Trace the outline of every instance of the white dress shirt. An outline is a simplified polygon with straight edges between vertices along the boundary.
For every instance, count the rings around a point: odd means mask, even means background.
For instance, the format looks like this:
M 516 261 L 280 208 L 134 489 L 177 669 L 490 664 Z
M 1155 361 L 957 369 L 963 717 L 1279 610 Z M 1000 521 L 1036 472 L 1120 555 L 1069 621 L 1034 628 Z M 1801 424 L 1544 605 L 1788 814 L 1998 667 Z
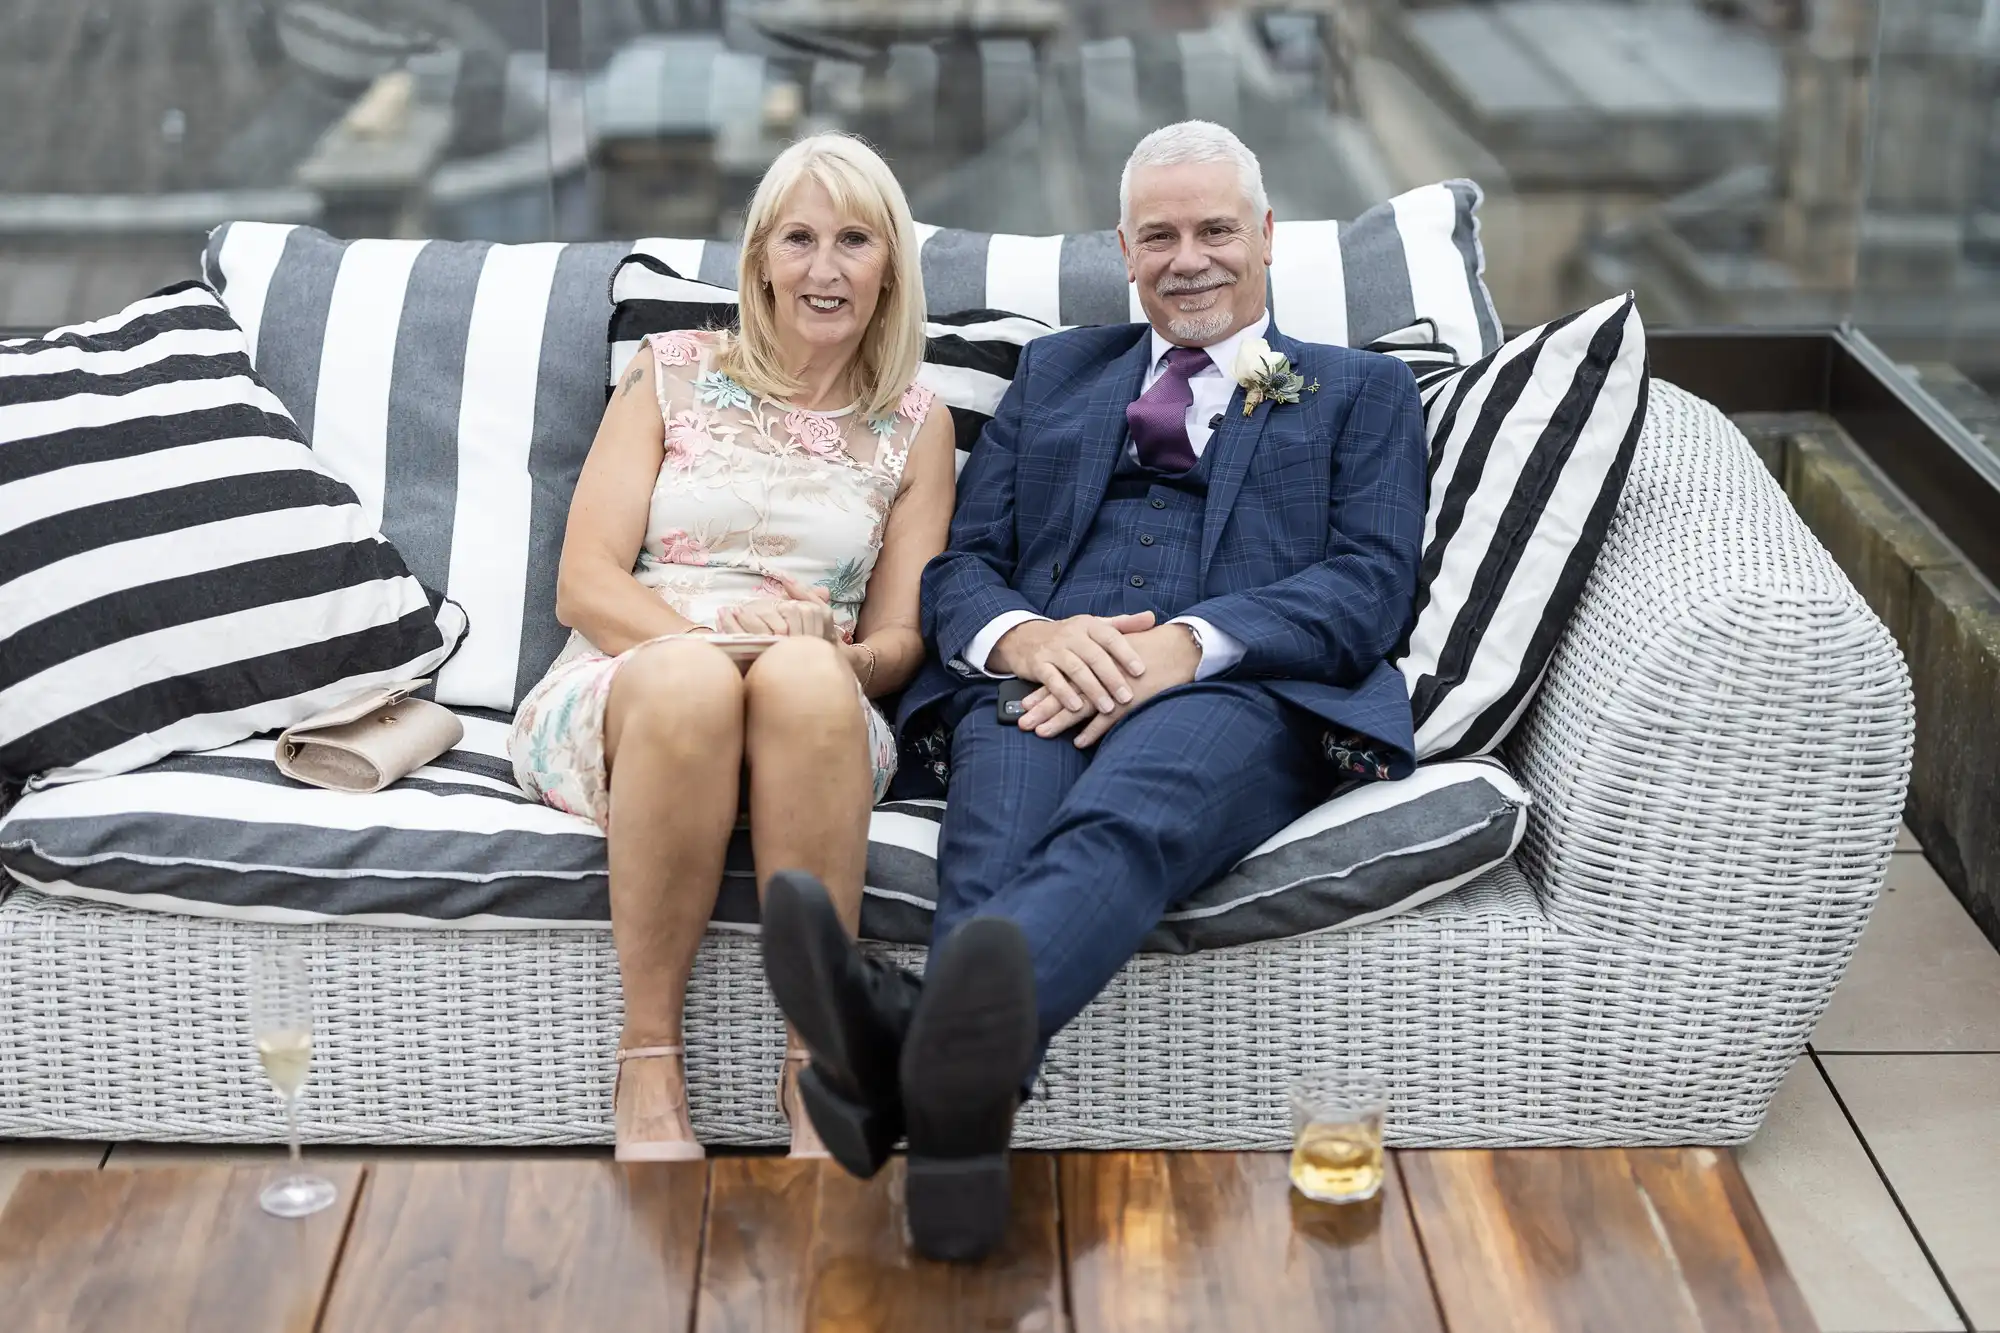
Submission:
M 1210 362 L 1188 378 L 1193 399 L 1185 415 L 1185 426 L 1193 453 L 1199 460 L 1212 436 L 1211 420 L 1225 410 L 1237 386 L 1230 374 L 1239 348 L 1245 339 L 1263 336 L 1269 325 L 1268 311 L 1252 323 L 1223 340 L 1205 348 Z M 1228 671 L 1245 656 L 1242 644 L 1199 617 L 1181 616 L 1167 622 L 1188 624 L 1197 636 L 1201 656 L 1194 677 L 1199 681 Z M 988 670 L 987 662 L 999 639 L 1018 624 L 1049 618 L 1026 611 L 1011 611 L 996 617 L 975 636 L 962 657 L 967 664 L 989 677 L 1003 678 L 1004 674 Z M 1165 358 L 1174 345 L 1154 329 L 1149 332 L 1152 358 L 1141 386 L 1141 394 L 1151 389 L 1166 372 Z M 1127 455 L 1137 461 L 1136 442 L 1127 442 Z

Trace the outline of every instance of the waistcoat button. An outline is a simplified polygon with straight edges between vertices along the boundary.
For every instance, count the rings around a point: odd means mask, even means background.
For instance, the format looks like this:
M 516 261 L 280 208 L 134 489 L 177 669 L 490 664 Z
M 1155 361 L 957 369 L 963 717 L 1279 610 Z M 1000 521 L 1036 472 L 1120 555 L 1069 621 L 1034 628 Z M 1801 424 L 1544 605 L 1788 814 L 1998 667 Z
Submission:
M 1143 546 L 1152 546 L 1155 539 L 1149 534 L 1145 535 L 1141 535 L 1138 542 Z
M 1141 588 L 1146 584 L 1143 576 L 1133 575 L 1130 580 L 1131 585 L 1136 588 Z

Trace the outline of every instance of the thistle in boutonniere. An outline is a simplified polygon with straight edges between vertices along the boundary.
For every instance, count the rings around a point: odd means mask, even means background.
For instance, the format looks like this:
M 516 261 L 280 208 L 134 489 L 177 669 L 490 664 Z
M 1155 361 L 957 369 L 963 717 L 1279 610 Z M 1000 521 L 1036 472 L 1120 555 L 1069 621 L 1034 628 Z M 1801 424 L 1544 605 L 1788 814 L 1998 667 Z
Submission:
M 1309 384 L 1293 368 L 1284 354 L 1274 351 L 1264 339 L 1250 338 L 1241 345 L 1234 367 L 1234 379 L 1245 389 L 1243 415 L 1249 418 L 1259 404 L 1267 400 L 1280 404 L 1297 404 L 1303 392 L 1318 392 L 1319 384 L 1316 379 Z

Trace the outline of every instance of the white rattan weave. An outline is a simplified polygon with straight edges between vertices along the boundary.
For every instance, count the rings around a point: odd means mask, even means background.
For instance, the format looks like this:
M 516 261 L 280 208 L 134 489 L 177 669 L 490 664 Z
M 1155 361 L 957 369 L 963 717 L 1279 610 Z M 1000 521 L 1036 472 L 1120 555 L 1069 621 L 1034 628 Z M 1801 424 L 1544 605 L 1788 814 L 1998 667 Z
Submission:
M 1392 1081 L 1392 1138 L 1411 1145 L 1733 1143 L 1751 1136 L 1844 969 L 1888 865 L 1908 774 L 1913 718 L 1906 672 L 1889 635 L 1801 523 L 1739 435 L 1711 406 L 1659 385 L 1631 480 L 1590 589 L 1510 754 L 1538 801 L 1522 856 L 1469 888 L 1404 916 L 1357 930 L 1184 957 L 1142 955 L 1058 1042 L 1047 1063 L 1047 1095 L 1023 1111 L 1020 1140 L 1036 1146 L 1278 1147 L 1288 1140 L 1283 1086 L 1290 1076 L 1340 1056 L 1372 1062 Z M 265 926 L 136 912 L 15 890 L 0 901 L 0 1135 L 223 1141 L 275 1140 L 284 1125 L 247 1045 L 243 960 L 260 942 L 282 938 L 306 951 L 318 981 L 322 1030 L 305 1111 L 307 1136 L 318 1141 L 513 1144 L 606 1142 L 618 995 L 609 937 L 595 932 L 412 931 L 331 925 Z M 712 935 L 701 954 L 689 1006 L 690 1074 L 697 1131 L 711 1144 L 778 1143 L 784 1134 L 771 1099 L 781 1041 L 751 937 Z

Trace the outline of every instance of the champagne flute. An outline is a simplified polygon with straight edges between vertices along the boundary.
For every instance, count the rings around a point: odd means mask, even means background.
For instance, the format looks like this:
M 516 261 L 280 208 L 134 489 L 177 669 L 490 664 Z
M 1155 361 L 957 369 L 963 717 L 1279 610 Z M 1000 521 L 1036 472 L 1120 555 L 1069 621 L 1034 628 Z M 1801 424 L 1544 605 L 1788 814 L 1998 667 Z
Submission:
M 252 1036 L 262 1067 L 286 1103 L 291 1174 L 266 1186 L 259 1196 L 264 1211 L 280 1217 L 303 1217 L 328 1207 L 336 1197 L 335 1187 L 325 1179 L 302 1173 L 297 1102 L 309 1071 L 312 1039 L 311 987 L 303 957 L 290 950 L 269 950 L 258 953 L 253 961 L 251 993 Z

